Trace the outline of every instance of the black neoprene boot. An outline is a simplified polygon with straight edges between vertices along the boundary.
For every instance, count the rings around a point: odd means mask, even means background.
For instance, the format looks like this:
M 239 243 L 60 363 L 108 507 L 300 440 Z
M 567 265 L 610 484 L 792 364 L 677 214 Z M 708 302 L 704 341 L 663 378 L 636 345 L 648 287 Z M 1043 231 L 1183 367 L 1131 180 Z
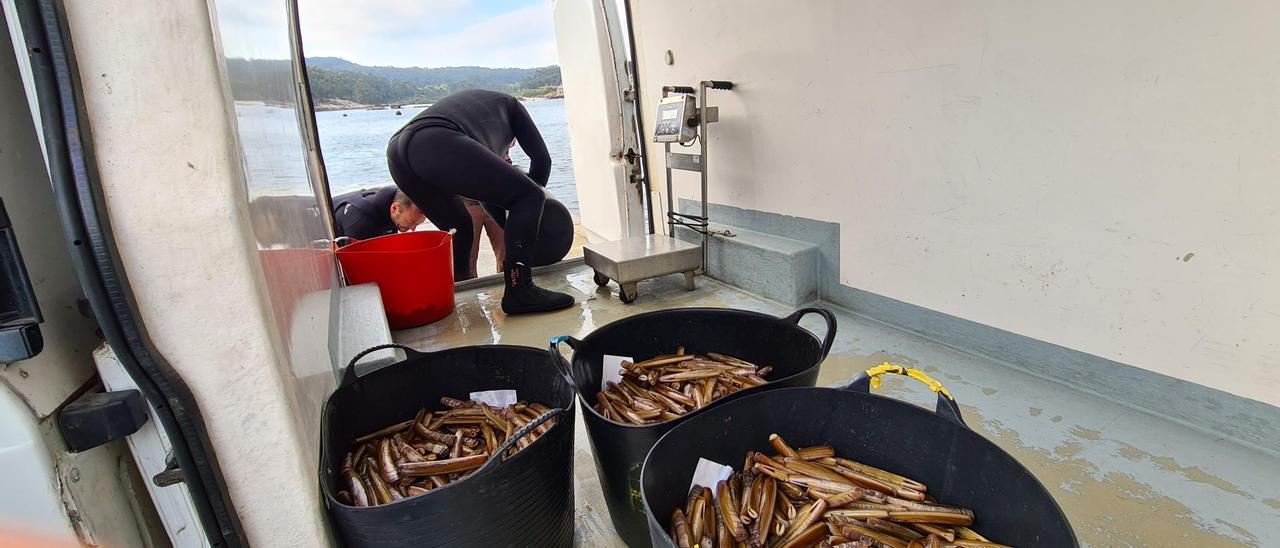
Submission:
M 509 315 L 538 312 L 546 312 L 568 308 L 574 304 L 574 298 L 568 294 L 551 291 L 541 288 L 533 284 L 530 268 L 521 263 L 517 263 L 504 268 L 505 287 L 501 305 L 504 312 Z

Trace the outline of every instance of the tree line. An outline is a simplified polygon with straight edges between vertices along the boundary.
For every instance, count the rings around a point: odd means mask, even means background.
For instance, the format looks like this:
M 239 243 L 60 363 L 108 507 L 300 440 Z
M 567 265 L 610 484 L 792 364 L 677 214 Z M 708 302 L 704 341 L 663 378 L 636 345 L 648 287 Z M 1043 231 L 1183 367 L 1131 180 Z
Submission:
M 307 70 L 313 101 L 320 103 L 333 100 L 343 100 L 363 104 L 412 104 L 433 102 L 454 92 L 466 89 L 487 89 L 524 97 L 542 97 L 554 95 L 562 82 L 559 66 L 527 68 L 448 67 L 434 68 L 412 67 L 374 67 L 361 65 L 338 58 L 321 57 L 307 59 Z M 275 102 L 289 102 L 292 98 L 290 61 L 231 58 L 226 61 L 235 100 Z

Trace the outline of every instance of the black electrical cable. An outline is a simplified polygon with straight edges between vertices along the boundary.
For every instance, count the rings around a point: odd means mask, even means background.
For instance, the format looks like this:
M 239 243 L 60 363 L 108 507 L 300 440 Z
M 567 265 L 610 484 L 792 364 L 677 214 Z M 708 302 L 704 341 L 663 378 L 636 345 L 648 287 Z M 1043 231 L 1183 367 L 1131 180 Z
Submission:
M 635 105 L 635 124 L 638 133 L 637 137 L 640 167 L 647 226 L 647 231 L 650 235 L 655 233 L 651 184 L 647 162 L 648 157 L 643 120 L 641 113 L 641 86 L 638 71 L 638 54 L 636 46 L 631 0 L 622 0 L 629 49 L 631 82 L 632 86 L 632 99 Z
M 157 351 L 145 330 L 115 244 L 98 178 L 74 55 L 67 29 L 63 4 L 57 0 L 19 1 L 15 4 L 30 61 L 55 201 L 72 259 L 84 292 L 100 328 L 112 350 L 152 406 L 171 443 L 173 453 L 205 534 L 212 546 L 232 548 L 247 545 L 243 529 L 235 513 L 196 400 L 180 376 Z

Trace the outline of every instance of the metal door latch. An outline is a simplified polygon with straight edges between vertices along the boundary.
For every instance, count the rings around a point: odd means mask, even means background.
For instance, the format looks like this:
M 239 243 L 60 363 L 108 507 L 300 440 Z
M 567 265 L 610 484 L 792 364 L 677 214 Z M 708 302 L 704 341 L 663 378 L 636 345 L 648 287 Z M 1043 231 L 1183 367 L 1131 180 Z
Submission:
M 185 481 L 182 472 L 172 453 L 166 455 L 166 469 L 154 475 L 151 482 L 158 487 L 166 487 Z

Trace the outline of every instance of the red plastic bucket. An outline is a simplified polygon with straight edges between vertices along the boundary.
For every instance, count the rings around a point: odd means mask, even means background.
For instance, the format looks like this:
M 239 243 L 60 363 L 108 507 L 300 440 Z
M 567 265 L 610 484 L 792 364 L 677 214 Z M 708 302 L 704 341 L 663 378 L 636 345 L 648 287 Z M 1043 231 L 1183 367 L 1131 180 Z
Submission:
M 373 282 L 378 285 L 391 329 L 403 329 L 427 324 L 449 315 L 454 309 L 454 292 L 452 238 L 449 233 L 438 231 L 420 231 L 388 235 L 356 242 L 338 249 L 337 255 L 350 285 Z

